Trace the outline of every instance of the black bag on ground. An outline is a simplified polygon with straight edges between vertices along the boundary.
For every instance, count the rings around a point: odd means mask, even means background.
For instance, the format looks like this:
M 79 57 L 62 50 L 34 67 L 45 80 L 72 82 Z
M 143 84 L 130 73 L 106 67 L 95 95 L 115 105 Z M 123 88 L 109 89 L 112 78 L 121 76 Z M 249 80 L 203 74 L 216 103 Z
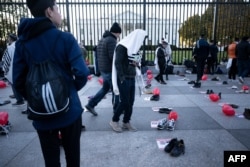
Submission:
M 26 82 L 26 89 L 28 105 L 28 118 L 32 120 L 40 120 L 49 119 L 64 113 L 68 111 L 69 107 L 69 87 L 67 84 L 58 68 L 57 64 L 54 64 L 51 60 L 47 60 L 40 63 L 34 62 L 31 68 L 29 71 Z

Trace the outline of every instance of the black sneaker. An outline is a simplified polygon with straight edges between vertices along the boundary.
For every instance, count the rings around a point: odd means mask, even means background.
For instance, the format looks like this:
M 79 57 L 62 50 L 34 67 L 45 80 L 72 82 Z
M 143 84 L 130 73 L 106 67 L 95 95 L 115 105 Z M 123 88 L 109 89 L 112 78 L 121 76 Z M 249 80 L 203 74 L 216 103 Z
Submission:
M 158 82 L 160 83 L 160 79 L 156 77 L 154 79 Z
M 234 104 L 227 104 L 230 105 L 232 108 L 237 109 L 239 106 L 235 104 Z
M 159 111 L 159 113 L 164 113 L 169 114 L 172 110 L 172 108 L 160 108 Z
M 249 108 L 245 108 L 244 113 L 243 114 L 245 118 L 250 120 L 250 109 Z
M 28 110 L 24 110 L 20 112 L 23 114 L 28 114 Z
M 87 105 L 85 106 L 87 110 L 87 111 L 91 113 L 95 116 L 97 116 L 98 115 L 94 108 L 91 107 Z
M 169 143 L 165 146 L 164 151 L 168 153 L 170 153 L 174 147 L 178 142 L 177 138 L 172 138 L 174 139 L 171 139 Z
M 196 82 L 193 86 L 193 88 L 200 88 L 201 87 L 201 83 L 200 82 Z
M 151 86 L 151 84 L 149 84 L 144 87 L 147 89 L 149 89 Z
M 153 101 L 159 101 L 160 97 L 159 95 L 154 95 L 150 97 L 150 100 Z
M 223 85 L 227 85 L 229 83 L 227 81 L 223 81 L 222 83 Z
M 218 93 L 219 99 L 221 99 L 222 98 L 221 93 L 221 92 Z
M 86 130 L 86 126 L 85 125 L 81 125 L 81 130 L 84 131 Z
M 166 85 L 167 83 L 164 81 L 160 81 L 160 84 Z
M 12 104 L 13 106 L 24 105 L 25 104 L 24 101 L 20 101 L 20 103 L 18 100 L 17 102 Z
M 195 84 L 195 81 L 189 81 L 188 84 Z
M 170 155 L 176 157 L 180 155 L 185 153 L 185 147 L 184 142 L 182 139 L 178 141 L 173 148 L 170 153 Z
M 9 97 L 14 99 L 15 97 L 15 95 L 10 95 Z

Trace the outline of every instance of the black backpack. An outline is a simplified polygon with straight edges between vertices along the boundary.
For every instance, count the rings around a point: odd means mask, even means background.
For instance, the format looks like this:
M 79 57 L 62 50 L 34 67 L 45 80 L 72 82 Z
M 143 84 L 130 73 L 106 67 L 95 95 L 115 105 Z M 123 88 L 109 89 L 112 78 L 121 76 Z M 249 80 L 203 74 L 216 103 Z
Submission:
M 28 106 L 28 118 L 32 120 L 41 120 L 50 119 L 65 113 L 69 110 L 69 87 L 62 74 L 60 70 L 58 65 L 52 59 L 48 59 L 42 62 L 35 62 L 34 60 L 32 66 L 28 73 L 26 81 L 26 90 Z M 30 53 L 29 56 L 33 56 Z

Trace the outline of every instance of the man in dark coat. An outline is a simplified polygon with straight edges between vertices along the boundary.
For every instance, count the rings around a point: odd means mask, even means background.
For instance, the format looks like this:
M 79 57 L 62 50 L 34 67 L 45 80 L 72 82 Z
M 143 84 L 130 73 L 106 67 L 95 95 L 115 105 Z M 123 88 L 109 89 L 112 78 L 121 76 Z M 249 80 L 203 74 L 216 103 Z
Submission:
M 244 79 L 247 75 L 249 70 L 250 62 L 250 42 L 249 44 L 250 37 L 248 36 L 244 36 L 241 40 L 236 46 L 236 52 L 238 72 L 239 82 L 243 84 L 244 83 Z
M 202 78 L 204 71 L 205 63 L 207 58 L 209 54 L 209 45 L 207 41 L 205 39 L 203 33 L 200 37 L 200 38 L 196 43 L 193 53 L 193 56 L 197 64 L 197 77 L 196 81 L 193 86 L 195 88 L 199 88 L 201 86 L 201 82 L 200 82 Z
M 117 39 L 118 39 L 121 33 L 121 28 L 119 24 L 115 22 L 110 29 L 110 31 L 106 31 L 103 36 L 103 37 L 99 42 L 97 48 L 97 57 L 98 67 L 100 71 L 101 75 L 103 79 L 103 84 L 102 88 L 98 91 L 94 97 L 90 99 L 88 103 L 85 107 L 90 112 L 95 116 L 97 116 L 98 115 L 94 108 L 103 98 L 108 92 L 112 87 L 112 78 L 111 80 L 113 56 L 115 48 L 117 43 Z

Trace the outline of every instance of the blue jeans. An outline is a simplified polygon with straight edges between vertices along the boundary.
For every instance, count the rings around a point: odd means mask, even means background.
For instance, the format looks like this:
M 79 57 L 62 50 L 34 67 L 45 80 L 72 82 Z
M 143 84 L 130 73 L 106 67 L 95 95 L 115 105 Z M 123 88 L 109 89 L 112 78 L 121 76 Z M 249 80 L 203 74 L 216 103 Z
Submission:
M 133 107 L 135 96 L 135 78 L 126 78 L 123 82 L 122 84 L 118 78 L 118 86 L 120 94 L 119 97 L 119 103 L 118 103 L 113 116 L 112 121 L 117 122 L 119 122 L 120 118 L 120 115 L 124 112 L 123 122 L 125 123 L 129 123 L 130 120 L 132 115 Z
M 238 60 L 240 59 L 237 60 L 238 64 L 237 62 L 238 72 L 238 76 L 243 78 L 247 76 L 248 74 L 248 73 L 250 66 L 250 60 Z
M 112 90 L 112 82 L 111 78 L 112 80 L 111 76 L 112 77 L 111 73 L 107 73 L 101 72 L 101 75 L 103 79 L 103 85 L 102 87 L 89 102 L 88 105 L 89 106 L 93 108 L 98 104 L 109 91 L 111 88 Z

